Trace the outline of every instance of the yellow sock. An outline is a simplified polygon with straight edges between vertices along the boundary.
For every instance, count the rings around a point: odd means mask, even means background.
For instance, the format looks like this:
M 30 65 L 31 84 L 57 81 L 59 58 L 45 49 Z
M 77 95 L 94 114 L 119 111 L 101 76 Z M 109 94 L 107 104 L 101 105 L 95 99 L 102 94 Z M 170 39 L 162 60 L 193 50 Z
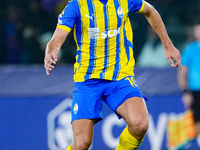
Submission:
M 116 149 L 117 150 L 135 150 L 139 147 L 143 140 L 142 138 L 142 140 L 138 140 L 129 133 L 128 128 L 129 127 L 126 127 L 121 134 L 119 138 L 119 143 Z
M 67 150 L 71 150 L 71 145 L 66 149 Z

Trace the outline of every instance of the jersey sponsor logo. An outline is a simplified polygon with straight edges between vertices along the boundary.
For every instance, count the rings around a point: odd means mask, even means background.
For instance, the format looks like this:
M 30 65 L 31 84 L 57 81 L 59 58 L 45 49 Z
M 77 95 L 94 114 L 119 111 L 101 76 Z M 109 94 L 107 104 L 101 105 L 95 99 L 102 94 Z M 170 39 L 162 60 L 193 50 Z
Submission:
M 118 29 L 113 29 L 106 31 L 104 31 L 100 33 L 100 29 L 98 28 L 88 28 L 88 34 L 90 39 L 97 39 L 102 38 L 100 39 L 110 38 L 115 36 L 121 33 L 120 32 L 121 27 L 116 28 Z
M 90 16 L 86 14 L 85 13 L 85 17 L 87 17 L 93 21 L 93 18 L 94 14 L 93 14 Z
M 124 15 L 124 12 L 122 7 L 118 7 L 117 12 L 118 15 L 121 19 Z
M 98 39 L 100 34 L 100 28 L 88 28 L 88 35 L 90 39 Z

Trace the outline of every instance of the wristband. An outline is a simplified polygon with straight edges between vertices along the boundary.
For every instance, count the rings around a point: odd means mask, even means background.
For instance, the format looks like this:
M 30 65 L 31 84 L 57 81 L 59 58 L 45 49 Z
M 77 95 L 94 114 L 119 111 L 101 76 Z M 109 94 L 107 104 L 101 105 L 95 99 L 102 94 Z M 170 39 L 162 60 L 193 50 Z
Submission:
M 191 92 L 188 88 L 184 88 L 186 89 L 183 89 L 183 93 L 190 93 Z

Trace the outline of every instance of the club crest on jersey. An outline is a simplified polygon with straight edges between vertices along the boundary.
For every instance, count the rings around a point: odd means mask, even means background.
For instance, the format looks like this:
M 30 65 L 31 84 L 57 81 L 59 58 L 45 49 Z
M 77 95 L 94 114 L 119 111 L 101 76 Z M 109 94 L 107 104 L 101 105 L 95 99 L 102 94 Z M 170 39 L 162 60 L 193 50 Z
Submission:
M 77 114 L 78 110 L 78 104 L 76 103 L 75 102 L 73 110 L 74 114 Z
M 121 19 L 124 15 L 124 12 L 122 7 L 118 7 L 117 12 L 118 15 Z

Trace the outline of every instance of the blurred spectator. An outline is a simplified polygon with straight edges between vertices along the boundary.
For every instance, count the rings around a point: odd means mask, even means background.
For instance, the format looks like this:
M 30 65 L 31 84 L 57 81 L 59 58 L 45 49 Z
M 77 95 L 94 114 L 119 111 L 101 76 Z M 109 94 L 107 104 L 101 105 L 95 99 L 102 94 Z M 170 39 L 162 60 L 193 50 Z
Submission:
M 196 135 L 200 134 L 200 21 L 194 25 L 193 29 L 192 34 L 194 38 L 193 42 L 189 43 L 185 48 L 182 54 L 182 63 L 183 67 L 181 71 L 180 69 L 178 73 L 178 78 L 179 84 L 183 92 L 183 96 L 182 98 L 184 105 L 187 108 L 185 109 L 190 109 L 193 111 L 195 124 L 195 129 Z
M 22 63 L 27 64 L 32 64 L 43 63 L 44 53 L 44 52 L 40 44 L 40 39 L 39 37 L 43 34 L 50 31 L 54 30 L 53 20 L 53 16 L 51 16 L 51 14 L 43 10 L 42 8 L 39 0 L 30 0 L 28 4 L 28 9 L 25 15 L 24 23 L 23 38 L 23 52 L 21 60 Z
M 46 45 L 51 39 L 51 38 L 53 34 L 53 32 L 51 31 L 47 32 L 46 32 L 40 35 L 39 39 L 40 47 L 41 50 L 45 51 Z
M 7 12 L 7 18 L 6 22 L 5 27 L 6 51 L 6 63 L 20 63 L 21 46 L 21 42 L 20 39 L 22 39 L 21 36 L 22 28 L 21 13 L 18 7 L 13 5 L 12 5 L 8 7 Z
M 136 65 L 140 67 L 165 67 L 169 66 L 169 63 L 165 56 L 164 51 L 165 51 L 163 46 L 159 38 L 151 28 L 148 28 L 147 34 L 147 38 L 145 43 L 142 49 L 141 50 L 140 54 L 137 61 Z
M 41 0 L 42 5 L 45 10 L 51 11 L 55 9 L 55 6 L 58 5 L 56 4 L 61 2 L 64 0 Z M 66 2 L 69 0 L 65 0 Z
M 2 34 L 5 34 L 2 32 L 5 32 L 1 29 L 3 29 L 3 26 L 0 22 L 0 34 L 1 32 L 0 37 L 0 64 L 4 63 L 5 59 L 4 61 L 5 57 L 5 53 L 4 42 Z
M 5 33 L 3 29 L 5 28 L 3 28 L 4 26 L 4 22 L 2 22 L 4 21 L 0 22 L 0 34 L 1 32 L 0 37 L 0 64 L 5 63 L 5 43 L 4 36 L 2 36 L 6 34 Z
M 40 44 L 38 40 L 38 36 L 39 36 L 37 28 L 34 27 L 34 26 L 28 25 L 30 26 L 26 26 L 23 31 L 23 53 L 21 58 L 21 62 L 25 64 L 32 64 L 43 63 L 44 53 L 40 48 Z
M 49 31 L 50 32 L 46 32 L 40 35 L 39 39 L 40 49 L 41 49 L 43 54 L 45 53 L 46 46 L 47 44 L 51 39 L 53 35 L 53 32 Z M 58 63 L 61 63 L 62 59 L 61 61 L 63 54 L 63 49 L 61 49 L 59 55 L 58 53 L 58 58 L 57 59 Z
M 53 16 L 49 13 L 44 10 L 41 6 L 40 0 L 30 0 L 28 4 L 28 9 L 26 13 L 25 14 L 24 21 L 25 25 L 30 25 L 32 26 L 38 30 L 39 34 L 41 34 L 48 31 L 53 31 L 55 29 L 55 25 L 53 21 L 57 21 L 58 20 L 54 20 Z
M 68 0 L 62 0 L 58 2 L 56 3 L 58 4 L 54 5 L 55 9 L 55 12 L 57 16 L 61 13 L 67 4 L 68 2 Z
M 0 64 L 5 63 L 5 48 L 6 50 L 5 45 L 5 37 L 4 39 L 5 35 L 5 27 L 4 29 L 5 25 L 5 15 L 2 14 L 5 14 L 5 9 L 3 9 L 7 6 L 5 6 L 5 2 L 1 1 L 0 2 L 0 20 L 1 18 L 0 25 L 0 34 L 1 32 L 0 37 Z
M 43 34 L 55 31 L 54 30 L 58 15 L 67 4 L 68 0 L 4 0 L 0 0 L 0 16 L 1 20 L 0 25 L 0 63 L 29 63 L 41 63 L 39 57 L 42 57 L 41 52 L 42 52 L 40 38 Z M 172 39 L 176 46 L 180 49 L 182 48 L 187 36 L 186 35 L 186 30 L 185 30 L 192 21 L 199 17 L 200 13 L 200 1 L 194 0 L 149 0 L 149 2 L 153 4 L 160 13 L 166 25 L 169 35 Z M 148 22 L 140 15 L 134 13 L 129 15 L 134 32 L 134 36 L 138 38 L 134 38 L 134 56 L 137 64 L 137 59 L 140 54 L 142 48 L 144 48 L 147 43 L 145 43 L 145 35 L 148 31 L 147 30 Z M 73 39 L 73 34 L 68 36 L 66 44 L 63 45 L 62 50 L 63 54 L 60 56 L 61 58 L 60 62 L 65 63 L 74 63 L 74 59 L 76 48 L 75 43 Z M 36 55 L 34 59 L 30 58 L 33 52 L 33 47 L 35 47 L 35 54 L 40 54 L 36 60 Z M 154 42 L 154 53 L 159 46 L 158 42 Z M 31 39 L 28 35 L 32 29 L 35 33 L 31 35 Z M 41 48 L 36 50 L 36 47 L 40 47 Z M 27 59 L 32 59 L 30 61 Z

